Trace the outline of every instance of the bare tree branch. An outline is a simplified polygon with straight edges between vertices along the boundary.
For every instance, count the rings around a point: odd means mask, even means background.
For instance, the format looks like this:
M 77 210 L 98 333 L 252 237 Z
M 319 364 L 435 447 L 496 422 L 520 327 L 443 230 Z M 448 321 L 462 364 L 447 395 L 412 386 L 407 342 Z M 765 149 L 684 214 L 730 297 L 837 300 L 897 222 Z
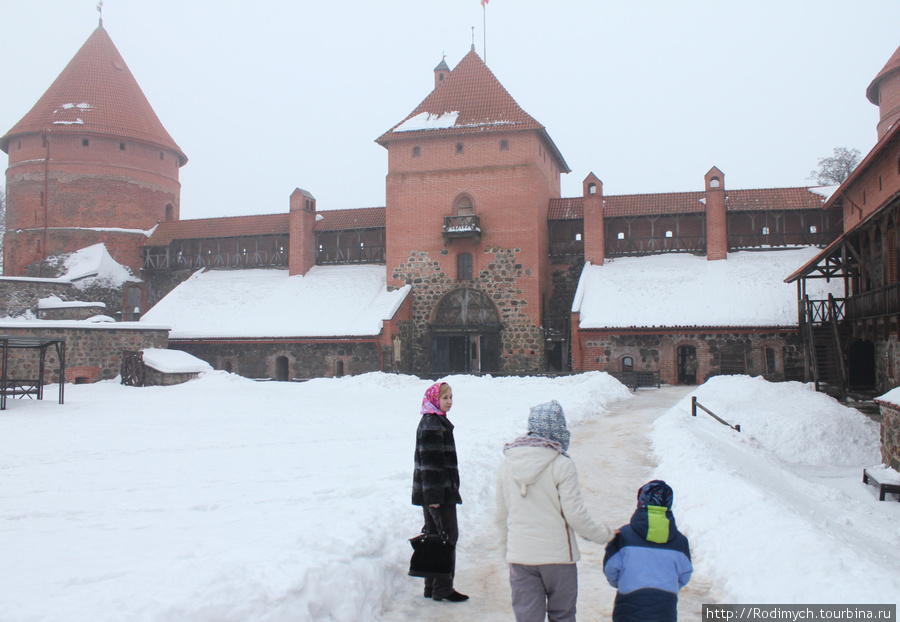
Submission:
M 862 158 L 859 150 L 840 147 L 833 150 L 833 156 L 819 159 L 817 170 L 811 171 L 808 179 L 820 185 L 839 185 L 848 178 Z

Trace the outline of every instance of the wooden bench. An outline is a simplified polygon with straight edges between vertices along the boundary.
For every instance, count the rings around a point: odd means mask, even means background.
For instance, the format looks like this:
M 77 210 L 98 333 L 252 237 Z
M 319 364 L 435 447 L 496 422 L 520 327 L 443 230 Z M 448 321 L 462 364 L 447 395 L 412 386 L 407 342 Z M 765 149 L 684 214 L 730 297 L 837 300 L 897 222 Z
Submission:
M 879 500 L 884 501 L 887 493 L 892 493 L 900 495 L 900 484 L 886 483 L 879 482 L 873 474 L 869 473 L 868 469 L 864 469 L 863 482 L 865 484 L 870 484 L 877 487 L 879 490 Z M 900 501 L 900 496 L 898 496 L 898 501 Z

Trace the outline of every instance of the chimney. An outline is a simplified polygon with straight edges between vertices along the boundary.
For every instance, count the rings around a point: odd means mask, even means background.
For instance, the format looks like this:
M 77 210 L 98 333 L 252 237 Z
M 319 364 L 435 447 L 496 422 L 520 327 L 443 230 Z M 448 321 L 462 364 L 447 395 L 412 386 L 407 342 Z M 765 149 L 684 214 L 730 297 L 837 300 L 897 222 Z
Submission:
M 442 59 L 438 66 L 435 67 L 434 72 L 434 77 L 435 81 L 434 88 L 436 89 L 450 73 L 450 69 L 445 60 L 446 59 Z
M 724 174 L 716 167 L 712 167 L 705 177 L 705 203 L 706 215 L 707 259 L 711 261 L 727 259 L 728 246 L 727 233 L 726 198 L 724 183 Z
M 590 262 L 594 265 L 603 265 L 605 254 L 605 239 L 604 206 L 602 187 L 602 181 L 591 172 L 583 181 L 583 209 L 584 213 L 583 224 L 584 233 L 583 234 L 584 258 L 586 262 Z
M 314 228 L 316 221 L 316 209 L 315 198 L 307 191 L 298 188 L 290 195 L 289 271 L 289 275 L 305 275 L 315 264 L 316 249 Z

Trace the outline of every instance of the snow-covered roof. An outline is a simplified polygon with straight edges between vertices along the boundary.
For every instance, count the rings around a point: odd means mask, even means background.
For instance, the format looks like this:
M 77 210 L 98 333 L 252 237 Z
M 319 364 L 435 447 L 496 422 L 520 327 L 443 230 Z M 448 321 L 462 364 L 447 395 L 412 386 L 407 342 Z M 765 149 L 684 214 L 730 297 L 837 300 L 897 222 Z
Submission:
M 213 370 L 212 365 L 184 351 L 155 348 L 147 348 L 142 350 L 142 359 L 144 364 L 163 373 L 198 373 Z
M 105 308 L 106 304 L 102 302 L 65 301 L 64 301 L 57 296 L 52 295 L 45 298 L 39 298 L 37 308 L 46 310 L 51 309 L 76 308 L 96 307 Z
M 796 326 L 798 319 L 796 285 L 783 283 L 785 276 L 814 257 L 821 250 L 812 246 L 803 248 L 729 253 L 726 260 L 708 261 L 705 257 L 688 254 L 667 254 L 607 260 L 602 267 L 585 263 L 571 311 L 580 313 L 580 329 L 647 327 L 729 327 Z M 812 300 L 826 298 L 829 292 L 842 296 L 842 285 L 837 279 L 828 284 L 823 278 L 807 282 L 807 292 Z
M 74 282 L 91 279 L 91 285 L 99 282 L 110 287 L 121 287 L 125 282 L 139 280 L 134 277 L 129 269 L 114 260 L 103 243 L 99 243 L 81 249 L 67 256 L 64 261 L 64 273 L 59 279 Z
M 287 270 L 269 269 L 198 272 L 174 289 L 141 318 L 141 323 L 167 324 L 172 327 L 170 339 L 298 337 L 346 337 L 375 336 L 381 332 L 383 320 L 392 318 L 410 291 L 409 285 L 388 292 L 384 266 L 372 265 L 351 266 L 315 266 L 304 276 L 290 276 Z

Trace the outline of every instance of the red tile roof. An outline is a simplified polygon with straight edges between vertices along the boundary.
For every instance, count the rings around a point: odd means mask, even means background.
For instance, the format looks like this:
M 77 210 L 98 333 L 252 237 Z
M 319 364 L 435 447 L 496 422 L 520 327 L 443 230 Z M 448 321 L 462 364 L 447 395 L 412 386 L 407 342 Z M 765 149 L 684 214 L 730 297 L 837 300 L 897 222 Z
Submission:
M 320 231 L 372 228 L 385 228 L 385 207 L 371 207 L 365 208 L 319 211 L 317 215 L 322 217 L 317 221 L 314 231 Z
M 166 246 L 174 240 L 244 237 L 266 235 L 288 234 L 290 227 L 290 216 L 287 212 L 280 214 L 256 215 L 171 221 L 160 223 L 148 239 L 144 242 L 144 246 Z M 385 227 L 385 208 L 381 207 L 368 208 L 317 211 L 318 218 L 314 230 L 323 231 Z
M 900 69 L 900 49 L 899 47 L 867 88 L 866 95 L 869 100 L 872 104 L 879 105 L 879 89 L 881 80 L 888 74 Z
M 666 193 L 604 196 L 604 215 L 608 217 L 705 212 L 704 191 L 692 192 Z M 783 188 L 736 190 L 726 190 L 726 210 L 731 211 L 776 211 L 806 209 L 821 209 L 826 199 L 804 187 L 797 188 Z M 583 197 L 552 199 L 550 203 L 548 220 L 575 220 L 583 218 Z
M 148 239 L 144 242 L 143 246 L 164 246 L 170 244 L 173 240 L 196 239 L 204 239 L 283 234 L 289 234 L 289 213 L 277 214 L 240 216 L 172 221 L 161 222 Z
M 138 140 L 176 151 L 180 157 L 180 166 L 187 162 L 187 158 L 163 126 L 106 31 L 100 26 L 92 34 L 30 111 L 0 139 L 0 149 L 7 153 L 11 136 L 39 132 L 105 135 Z
M 506 132 L 530 130 L 540 133 L 554 154 L 562 172 L 571 171 L 546 131 L 545 127 L 524 111 L 502 85 L 478 55 L 473 48 L 435 89 L 402 121 L 378 138 L 376 142 L 385 147 L 390 140 L 399 138 L 410 139 L 426 137 L 488 132 Z M 457 111 L 458 115 L 453 126 L 440 129 L 422 129 L 406 131 L 397 131 L 398 126 L 423 113 L 438 116 Z

